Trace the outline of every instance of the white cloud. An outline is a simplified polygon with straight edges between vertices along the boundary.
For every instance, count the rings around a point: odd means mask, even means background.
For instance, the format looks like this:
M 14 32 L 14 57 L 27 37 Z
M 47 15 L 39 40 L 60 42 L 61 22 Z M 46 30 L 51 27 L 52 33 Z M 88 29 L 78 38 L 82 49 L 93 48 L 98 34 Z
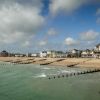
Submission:
M 0 33 L 0 44 L 5 43 L 3 44 L 8 44 L 13 43 L 17 41 L 19 41 L 23 38 L 21 37 L 24 37 L 24 33 L 18 32 L 13 33 L 15 34 L 5 33 Z
M 89 30 L 89 31 L 81 33 L 81 39 L 87 41 L 92 41 L 96 39 L 100 34 L 100 33 L 96 32 L 92 30 Z
M 79 44 L 79 41 L 76 40 L 70 37 L 69 37 L 65 39 L 65 44 L 69 46 L 73 46 Z
M 39 44 L 39 46 L 43 46 L 47 45 L 47 41 L 40 41 Z
M 3 0 L 5 1 L 0 1 L 0 43 L 10 43 L 19 42 L 24 40 L 31 36 L 43 25 L 44 21 L 44 18 L 41 14 L 40 16 L 41 11 L 41 7 L 43 7 L 39 5 L 41 4 L 40 0 L 37 1 L 39 2 L 35 2 L 38 0 L 35 0 L 36 1 L 32 2 L 34 0 L 29 0 L 33 3 L 32 4 L 30 3 L 27 4 L 27 3 L 19 1 L 20 0 L 12 0 L 14 1 L 10 0 L 9 1 L 7 0 Z M 31 5 L 33 4 L 37 4 L 35 5 Z
M 57 32 L 54 28 L 50 28 L 52 29 L 48 29 L 50 30 L 46 33 L 49 35 L 56 35 L 57 33 Z
M 50 8 L 50 12 L 54 15 L 55 15 L 62 11 L 69 13 L 73 11 L 74 10 L 75 10 L 88 1 L 89 0 L 51 0 Z

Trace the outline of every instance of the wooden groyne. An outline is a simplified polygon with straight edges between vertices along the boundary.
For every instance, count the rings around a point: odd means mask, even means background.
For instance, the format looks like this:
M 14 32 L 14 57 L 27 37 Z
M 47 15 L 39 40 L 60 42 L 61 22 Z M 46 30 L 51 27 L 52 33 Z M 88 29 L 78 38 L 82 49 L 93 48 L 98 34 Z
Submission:
M 66 66 L 68 67 L 75 67 L 75 66 L 80 64 L 83 63 L 90 61 L 92 59 L 90 59 L 83 61 L 83 62 L 71 64 L 69 65 Z
M 38 61 L 43 61 L 47 59 L 40 59 L 40 60 L 28 59 L 28 61 L 27 60 L 26 61 L 21 61 L 21 60 L 20 61 L 12 61 L 10 63 L 12 63 L 12 64 L 31 64 L 31 63 L 34 63 Z M 29 60 L 31 60 L 30 62 Z M 33 61 L 32 61 L 33 60 Z
M 89 69 L 91 70 L 86 70 L 78 72 L 65 73 L 57 74 L 59 75 L 52 75 L 48 76 L 48 79 L 52 79 L 61 78 L 74 76 L 80 75 L 93 73 L 100 72 L 100 69 Z
M 66 67 L 73 67 L 79 64 L 78 62 L 77 64 L 66 65 L 68 66 Z
M 64 60 L 66 59 L 60 59 L 56 60 L 56 62 L 59 62 Z
M 18 64 L 29 64 L 39 62 L 47 60 L 48 59 L 44 59 L 34 60 L 33 58 L 33 61 L 20 61 L 22 60 L 16 61 L 12 61 L 9 63 Z M 44 63 L 39 64 L 41 65 L 47 65 L 51 64 L 55 62 L 59 62 L 64 60 L 66 59 L 57 59 L 59 60 L 52 61 L 48 61 Z M 32 59 L 31 58 L 31 60 L 32 60 Z
M 48 63 L 39 64 L 42 65 L 48 65 L 54 62 L 46 62 Z
M 51 64 L 55 62 L 59 62 L 64 60 L 66 59 L 60 59 L 53 61 L 40 64 L 41 65 L 47 65 Z
M 24 62 L 20 62 L 22 61 L 18 62 L 11 62 L 9 63 L 16 64 L 31 64 L 32 62 L 33 61 L 28 62 L 30 61 Z
M 91 60 L 92 59 L 87 59 L 89 60 L 85 60 L 81 62 L 76 62 L 75 64 L 75 62 L 71 64 L 69 64 L 69 61 L 67 65 L 63 65 L 69 67 L 74 67 L 81 64 L 85 63 Z M 49 65 L 54 63 L 57 62 L 59 63 L 61 61 L 66 60 L 68 59 L 57 59 L 59 60 L 45 62 L 46 63 L 42 63 L 39 65 Z
M 34 63 L 40 61 L 44 61 L 48 59 L 41 59 L 39 60 L 35 60 L 31 63 Z

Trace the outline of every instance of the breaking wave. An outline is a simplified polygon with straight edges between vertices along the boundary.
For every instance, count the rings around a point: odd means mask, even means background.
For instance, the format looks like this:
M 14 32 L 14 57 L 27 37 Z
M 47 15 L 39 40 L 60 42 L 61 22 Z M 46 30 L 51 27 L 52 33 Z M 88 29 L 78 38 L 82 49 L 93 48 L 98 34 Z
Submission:
M 52 68 L 45 67 L 41 69 L 48 70 Z
M 40 73 L 42 74 L 39 74 L 33 77 L 38 78 L 44 78 L 48 76 L 44 73 Z
M 62 70 L 58 71 L 58 73 L 69 73 L 76 72 L 76 70 Z

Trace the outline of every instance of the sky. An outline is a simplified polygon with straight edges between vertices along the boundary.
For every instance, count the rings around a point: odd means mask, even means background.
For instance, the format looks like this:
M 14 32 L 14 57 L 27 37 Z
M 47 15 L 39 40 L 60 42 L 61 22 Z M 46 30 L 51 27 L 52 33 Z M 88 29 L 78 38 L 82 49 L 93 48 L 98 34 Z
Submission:
M 21 52 L 25 53 L 30 52 L 38 52 L 44 50 L 59 50 L 66 51 L 72 49 L 85 49 L 87 48 L 92 49 L 94 48 L 96 44 L 100 43 L 100 0 L 0 0 L 0 51 L 5 50 L 9 51 L 10 52 Z

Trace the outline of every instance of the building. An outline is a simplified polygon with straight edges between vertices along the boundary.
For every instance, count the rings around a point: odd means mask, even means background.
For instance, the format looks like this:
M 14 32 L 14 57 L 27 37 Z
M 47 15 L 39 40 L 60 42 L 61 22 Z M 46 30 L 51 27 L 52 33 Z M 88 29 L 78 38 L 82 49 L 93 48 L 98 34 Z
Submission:
M 62 51 L 56 51 L 56 57 L 59 58 L 65 58 L 66 56 L 66 54 Z
M 40 51 L 40 56 L 41 58 L 46 57 L 47 57 L 47 51 L 42 51 L 41 53 Z
M 94 53 L 93 57 L 96 58 L 100 58 L 100 52 L 94 51 Z
M 0 54 L 1 57 L 8 57 L 8 53 L 9 54 L 7 51 L 3 50 Z
M 95 46 L 94 51 L 94 58 L 100 58 L 100 42 L 99 44 Z
M 62 58 L 66 57 L 66 54 L 64 52 L 60 51 L 50 50 L 52 51 L 47 51 L 47 57 L 54 58 Z
M 94 50 L 97 51 L 99 51 L 100 53 L 100 43 L 96 45 Z
M 31 57 L 39 57 L 41 55 L 38 53 L 33 53 L 32 52 Z
M 81 57 L 86 58 L 93 58 L 94 56 L 94 51 L 92 50 L 87 49 L 83 51 L 82 50 Z
M 15 55 L 14 53 L 15 57 L 25 57 L 25 54 L 16 53 Z
M 26 56 L 27 57 L 31 57 L 31 53 L 27 53 Z
M 66 54 L 64 52 L 60 51 L 50 50 L 52 51 L 44 51 L 40 52 L 40 57 L 44 57 L 53 58 L 61 58 L 66 57 Z
M 9 52 L 8 57 L 15 57 L 15 54 L 11 53 L 10 54 Z
M 51 58 L 55 58 L 56 56 L 56 51 L 52 50 L 51 51 L 47 51 L 47 57 Z
M 73 49 L 72 51 L 71 49 L 70 56 L 73 57 L 81 57 L 81 53 L 82 51 L 81 50 Z

